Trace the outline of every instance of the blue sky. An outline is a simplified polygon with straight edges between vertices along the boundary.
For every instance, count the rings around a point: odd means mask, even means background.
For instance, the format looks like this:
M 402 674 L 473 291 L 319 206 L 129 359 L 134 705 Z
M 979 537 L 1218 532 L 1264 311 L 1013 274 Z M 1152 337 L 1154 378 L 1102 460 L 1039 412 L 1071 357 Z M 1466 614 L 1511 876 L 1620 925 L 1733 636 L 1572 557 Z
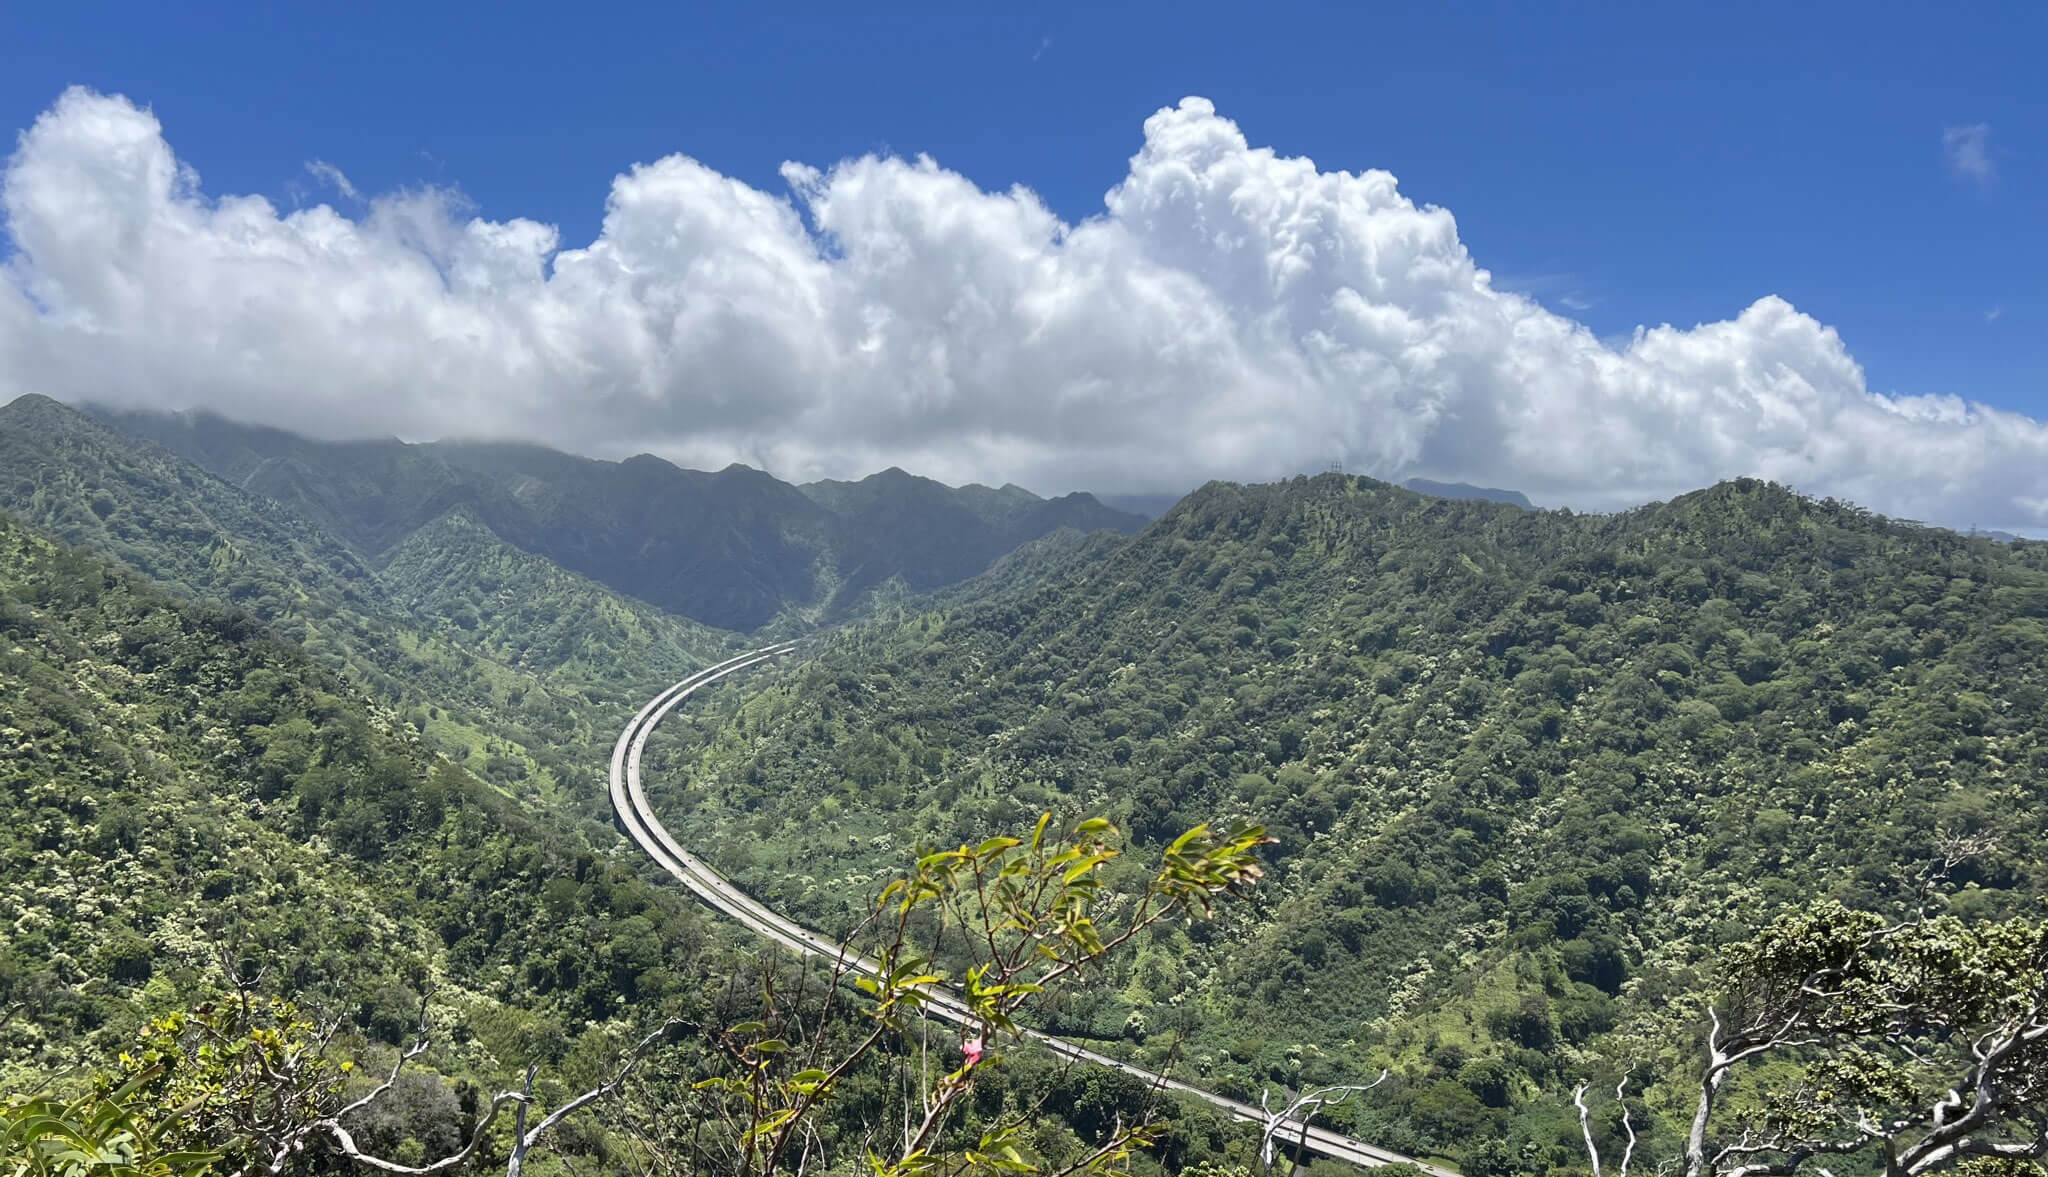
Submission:
M 1495 280 L 1612 341 L 1643 325 L 1726 321 L 1772 293 L 1838 333 L 1875 393 L 1960 396 L 2037 418 L 2048 417 L 2048 162 L 2047 6 L 1727 5 L 1053 5 L 506 5 L 483 7 L 381 4 L 307 6 L 37 5 L 12 15 L 0 63 L 0 117 L 23 130 L 74 84 L 150 108 L 179 160 L 198 170 L 205 195 L 263 193 L 284 210 L 323 200 L 358 218 L 376 197 L 430 185 L 458 189 L 482 218 L 555 224 L 567 248 L 593 240 L 614 174 L 676 152 L 769 195 L 787 196 L 784 160 L 825 168 L 862 153 L 929 156 L 988 192 L 1024 184 L 1068 224 L 1103 213 L 1103 193 L 1123 180 L 1149 114 L 1199 93 L 1255 146 L 1312 159 L 1321 171 L 1389 169 L 1406 199 L 1451 210 L 1464 245 Z M 366 199 L 352 202 L 306 170 L 316 158 L 336 167 Z
M 570 245 L 595 235 L 608 178 L 626 165 L 680 151 L 762 187 L 785 159 L 822 165 L 865 151 L 924 152 L 986 186 L 1028 185 L 1069 221 L 1099 212 L 1149 112 L 1189 94 L 1207 95 L 1257 141 L 1336 169 L 1388 168 L 1412 198 L 1448 206 L 1481 263 L 1605 333 L 1718 319 L 1774 291 L 1841 331 L 1878 390 L 1961 394 L 2048 416 L 2048 6 L 1812 4 L 1358 5 L 506 5 L 32 5 L 13 14 L 0 84 L 5 125 L 23 128 L 68 85 L 83 83 L 152 104 L 210 189 L 290 196 L 307 158 L 327 159 L 368 192 L 420 181 L 458 185 L 485 213 L 557 223 Z M 1957 177 L 1944 161 L 1944 129 L 1987 124 L 1993 179 Z

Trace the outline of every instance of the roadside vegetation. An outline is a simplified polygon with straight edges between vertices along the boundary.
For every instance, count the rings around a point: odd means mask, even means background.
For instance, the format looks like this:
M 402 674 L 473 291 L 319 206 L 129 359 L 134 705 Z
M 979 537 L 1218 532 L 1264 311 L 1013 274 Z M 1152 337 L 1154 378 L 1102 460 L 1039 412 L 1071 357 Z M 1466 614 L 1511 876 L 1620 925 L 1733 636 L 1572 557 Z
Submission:
M 1203 814 L 1259 819 L 1275 837 L 1273 878 L 1254 903 L 1148 943 L 1090 989 L 1044 1008 L 1044 1026 L 1157 1065 L 1172 1057 L 1223 1094 L 1390 1079 L 1329 1115 L 1363 1139 L 1502 1175 L 1584 1162 L 1571 1091 L 1585 1074 L 1636 1065 L 1632 1087 L 1658 1112 L 1636 1121 L 1667 1154 L 1681 1129 L 1714 958 L 1779 917 L 1824 899 L 1891 918 L 1920 902 L 1919 871 L 1957 837 L 1980 847 L 1954 874 L 1941 906 L 1966 922 L 2030 916 L 2048 889 L 2048 544 L 2006 545 L 1896 522 L 1757 482 L 1732 483 L 1615 517 L 1584 517 L 1422 497 L 1367 480 L 1327 476 L 1265 487 L 1209 486 L 1113 554 L 820 642 L 811 661 L 746 696 L 724 695 L 656 736 L 655 798 L 678 836 L 781 908 L 828 929 L 855 917 L 844 901 L 906 845 L 958 838 L 1045 807 L 1109 813 L 1147 845 Z
M 1424 497 L 1366 479 L 1326 476 L 1266 486 L 1207 486 L 1137 538 L 1055 531 L 1013 550 L 983 577 L 924 596 L 878 585 L 862 621 L 811 637 L 797 666 L 751 687 L 712 692 L 663 724 L 650 748 L 649 790 L 675 834 L 768 903 L 833 936 L 874 934 L 872 898 L 933 847 L 981 848 L 992 833 L 1108 819 L 1128 850 L 1091 866 L 1103 918 L 1126 915 L 1158 880 L 1149 867 L 1189 827 L 1262 826 L 1264 880 L 1239 899 L 1150 924 L 1013 1016 L 1246 1101 L 1376 1084 L 1320 1112 L 1318 1123 L 1482 1177 L 1670 1166 L 1697 1177 L 1800 1171 L 2040 1177 L 2022 1145 L 2040 1130 L 2039 939 L 2048 868 L 2048 544 L 1965 538 L 1745 480 L 1606 518 Z M 446 510 L 370 557 L 288 509 L 46 401 L 1 431 L 0 728 L 0 1089 L 21 1094 L 12 1123 L 95 1125 L 220 1173 L 240 1168 L 223 1139 L 178 1137 L 140 1044 L 185 1053 L 210 1034 L 332 1060 L 300 1123 L 331 1117 L 425 1033 L 429 1044 L 350 1129 L 366 1151 L 418 1166 L 482 1138 L 467 1164 L 505 1164 L 519 1107 L 555 1109 L 614 1078 L 647 1034 L 666 1026 L 628 1078 L 548 1133 L 536 1170 L 671 1173 L 731 1169 L 744 1128 L 682 1145 L 675 1114 L 750 1123 L 739 1104 L 702 1105 L 774 1039 L 842 1058 L 873 1005 L 701 914 L 610 829 L 602 778 L 611 739 L 646 696 L 752 639 L 684 620 L 509 543 L 473 511 Z M 1203 1110 L 1161 1105 L 1127 1081 L 1019 1049 L 961 1089 L 942 1133 L 949 1149 L 1026 1108 L 1029 1163 L 1062 1166 L 1143 1121 L 1160 1127 L 1133 1167 L 1210 1173 L 1258 1164 L 1256 1140 Z M 906 1154 L 857 1125 L 890 1123 L 963 1062 L 962 1040 L 891 1030 L 787 1142 L 834 1172 Z M 965 978 L 976 947 L 955 933 L 980 909 L 908 925 L 935 970 Z M 2000 1117 L 1965 1134 L 2004 1152 L 1920 1146 L 1962 1120 L 1936 1108 L 1951 1084 Z M 1701 1076 L 1755 1045 L 1727 1074 L 1696 1141 Z M 855 519 L 880 484 L 816 489 Z M 833 1000 L 841 1030 L 781 1032 Z M 1771 1040 L 1750 1010 L 1778 1010 L 1799 1034 Z M 521 1092 L 478 1138 L 496 1092 Z

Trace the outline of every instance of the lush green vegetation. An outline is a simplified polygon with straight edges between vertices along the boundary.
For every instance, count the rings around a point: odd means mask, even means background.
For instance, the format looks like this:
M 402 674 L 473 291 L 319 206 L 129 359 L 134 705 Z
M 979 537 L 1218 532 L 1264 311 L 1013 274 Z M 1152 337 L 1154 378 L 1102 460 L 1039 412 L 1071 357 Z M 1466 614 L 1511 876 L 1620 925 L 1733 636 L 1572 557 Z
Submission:
M 2048 545 L 1960 537 L 1743 481 L 1609 518 L 1436 498 L 1344 476 L 1198 491 L 1137 539 L 1053 530 L 996 558 L 1003 545 L 1057 524 L 1056 505 L 979 487 L 952 492 L 904 475 L 766 491 L 736 531 L 704 532 L 698 483 L 642 462 L 615 466 L 509 447 L 324 446 L 222 426 L 179 442 L 232 480 L 45 400 L 0 408 L 0 534 L 0 1012 L 0 1075 L 16 1085 L 110 1053 L 244 968 L 338 1022 L 336 1050 L 377 1063 L 411 1035 L 424 996 L 442 1033 L 375 1139 L 426 1157 L 476 1100 L 435 1075 L 503 1086 L 534 1061 L 549 1101 L 598 1079 L 639 1031 L 673 1015 L 705 1028 L 664 1049 L 664 1076 L 715 1074 L 769 986 L 825 992 L 703 920 L 608 831 L 601 774 L 618 726 L 654 690 L 744 640 L 662 610 L 662 585 L 723 560 L 746 571 L 721 601 L 788 634 L 856 586 L 867 619 L 813 638 L 804 663 L 758 686 L 710 693 L 656 735 L 650 783 L 672 830 L 771 902 L 813 925 L 844 933 L 908 854 L 1057 816 L 1108 813 L 1146 849 L 1205 818 L 1261 822 L 1279 838 L 1253 901 L 1187 921 L 1149 924 L 1085 982 L 1035 1002 L 1031 1019 L 1255 1102 L 1262 1090 L 1390 1078 L 1327 1120 L 1389 1147 L 1452 1160 L 1479 1177 L 1585 1167 L 1574 1088 L 1622 1081 L 1645 1156 L 1679 1157 L 1718 960 L 1784 914 L 1839 903 L 1844 927 L 1931 910 L 1943 942 L 2013 949 L 2048 885 Z M 1148 1106 L 1142 1090 L 1023 1053 L 975 1088 L 981 1110 L 1030 1107 L 1033 1156 L 1075 1156 Z M 898 1051 L 849 1072 L 826 1137 L 902 1111 Z M 1245 1140 L 1202 1112 L 1181 1112 L 1161 1130 L 1168 1166 L 1245 1162 Z M 681 1090 L 564 1137 L 564 1153 L 614 1167 L 620 1129 L 658 1135 Z M 108 1090 L 51 1097 L 55 1119 L 155 1134 L 156 1119 L 123 1119 Z M 1721 1110 L 1749 1116 L 1813 1059 L 1767 1065 Z M 1135 902 L 1149 879 L 1137 854 L 1100 865 L 1107 912 Z M 1599 1100 L 1590 1127 L 1611 1152 L 1621 1121 Z M 665 532 L 609 498 L 633 494 L 637 510 L 690 516 Z M 986 575 L 921 598 L 908 594 L 995 559 Z M 938 967 L 970 963 L 950 941 Z
M 435 521 L 413 541 L 383 554 L 381 568 L 279 503 L 235 489 L 157 446 L 129 438 L 53 401 L 25 396 L 0 410 L 0 506 L 65 539 L 111 556 L 175 593 L 243 609 L 359 687 L 381 706 L 405 714 L 435 750 L 515 795 L 568 801 L 592 817 L 603 813 L 601 771 L 610 741 L 638 703 L 670 680 L 733 649 L 735 636 L 661 613 L 503 543 L 459 511 Z
M 551 1104 L 615 1071 L 630 1026 L 669 1023 L 691 1032 L 664 1052 L 639 1097 L 557 1130 L 549 1154 L 621 1166 L 620 1148 L 676 1159 L 714 1143 L 748 1154 L 750 1135 L 707 1140 L 699 1125 L 664 1117 L 706 1077 L 764 1133 L 794 1123 L 777 1113 L 798 1099 L 805 1126 L 859 1153 L 864 1128 L 903 1117 L 903 1076 L 923 1073 L 928 1036 L 909 1021 L 928 967 L 901 933 L 926 906 L 954 912 L 981 880 L 1024 891 L 990 916 L 1029 915 L 1035 926 L 970 993 L 996 1031 L 1029 994 L 1044 947 L 1060 976 L 1119 943 L 1117 921 L 1149 925 L 1255 877 L 1257 831 L 1188 843 L 1133 889 L 1100 886 L 1091 875 L 1114 860 L 1098 821 L 1068 839 L 1000 840 L 925 859 L 891 901 L 902 913 L 877 949 L 893 962 L 874 1023 L 822 977 L 709 945 L 692 906 L 672 889 L 652 887 L 578 835 L 533 817 L 451 763 L 426 752 L 414 733 L 241 610 L 177 601 L 130 574 L 0 517 L 0 798 L 5 804 L 0 913 L 14 933 L 0 950 L 0 1088 L 35 1090 L 93 1060 L 116 1059 L 77 1092 L 26 1097 L 0 1107 L 1 1160 L 35 1174 L 189 1174 L 290 1160 L 285 1171 L 318 1171 L 342 1125 L 364 1150 L 418 1165 L 478 1134 L 475 1157 L 502 1163 L 524 1137 L 489 1115 L 471 1081 L 497 1084 Z M 971 1147 L 1011 1159 L 1108 1163 L 1137 1142 L 1172 1132 L 1180 1156 L 1246 1148 L 1208 1119 L 1177 1119 L 1133 1084 L 1108 1086 L 1024 1052 L 1015 1067 L 957 1068 L 933 1095 L 960 1113 L 935 1116 L 894 1155 L 901 1173 L 958 1171 Z M 348 1112 L 349 1066 L 418 1041 L 423 1017 L 452 1030 L 373 1103 Z M 794 1066 L 777 1069 L 773 1095 L 747 1085 L 733 1060 L 782 1060 L 785 1039 L 814 1060 L 842 1052 L 825 1082 Z M 1079 1115 L 1043 1103 L 1044 1091 L 1072 1087 Z M 524 1063 L 546 1070 L 538 1090 L 512 1082 Z
M 1781 913 L 1826 896 L 1864 910 L 1896 910 L 1947 836 L 1982 836 L 1986 849 L 1957 867 L 1950 909 L 1971 919 L 2014 915 L 2048 894 L 2048 546 L 1965 539 L 1744 481 L 1610 518 L 1423 497 L 1367 480 L 1330 476 L 1260 487 L 1211 485 L 1107 558 L 839 637 L 808 664 L 743 701 L 731 695 L 657 736 L 671 828 L 779 906 L 830 927 L 852 918 L 845 904 L 907 843 L 952 841 L 1044 807 L 1112 812 L 1141 838 L 1161 838 L 1197 812 L 1257 817 L 1277 834 L 1275 882 L 1253 907 L 1157 935 L 1091 993 L 1047 1008 L 1048 1027 L 1113 1041 L 1154 1062 L 1174 1054 L 1218 1091 L 1255 1098 L 1260 1088 L 1394 1075 L 1369 1104 L 1336 1114 L 1387 1146 L 1455 1156 L 1473 1173 L 1533 1172 L 1585 1163 L 1567 1093 L 1586 1070 L 1635 1058 L 1657 1134 L 1671 1131 L 1700 1033 L 1706 961 Z
M 508 1070 L 532 1058 L 559 1060 L 607 1019 L 701 999 L 703 926 L 688 900 L 642 881 L 632 858 L 616 861 L 615 844 L 530 812 L 423 746 L 411 729 L 239 610 L 179 601 L 104 562 L 0 518 L 0 871 L 0 916 L 11 930 L 0 952 L 0 1061 L 12 1076 L 64 1069 L 80 1053 L 109 1053 L 149 1015 L 218 987 L 224 960 L 262 968 L 270 986 L 346 1017 L 368 1040 L 394 1042 L 411 1029 L 423 992 L 463 1018 L 471 1036 L 445 1063 L 457 1069 Z
M 579 458 L 535 446 L 383 441 L 330 444 L 206 415 L 106 414 L 125 433 L 154 439 L 230 483 L 282 503 L 372 560 L 459 505 L 501 539 L 626 594 L 713 625 L 750 631 L 773 623 L 843 618 L 856 613 L 874 589 L 896 582 L 920 592 L 974 576 L 1017 545 L 1060 528 L 1135 530 L 1142 521 L 1079 493 L 1047 501 L 1019 488 L 951 487 L 893 469 L 856 482 L 822 482 L 799 488 L 742 465 L 714 473 L 684 470 L 645 454 L 618 463 Z
M 2048 1157 L 2048 924 L 2022 917 L 1990 921 L 1916 911 L 1895 921 L 1826 901 L 1780 919 L 1727 951 L 1700 1063 L 1691 1121 L 1680 1162 L 1687 1177 L 1759 1177 L 1840 1162 L 1901 1177 L 1947 1171 L 2034 1174 Z M 1602 1134 L 1626 1156 L 1637 1144 L 1626 1100 L 1632 1067 L 1615 1084 L 1619 1133 L 1596 1131 L 1584 1081 L 1574 1092 L 1591 1161 L 1598 1172 Z M 1935 870 L 1961 861 L 1953 851 Z
M 515 1088 L 522 1064 L 542 1069 L 536 1099 L 555 1102 L 606 1073 L 638 1028 L 681 1017 L 693 1031 L 666 1050 L 650 1084 L 719 1073 L 720 1027 L 746 1027 L 785 971 L 772 954 L 728 949 L 675 889 L 642 881 L 643 864 L 609 833 L 512 799 L 430 749 L 400 712 L 381 707 L 252 615 L 232 606 L 182 601 L 103 560 L 0 516 L 0 865 L 0 916 L 12 933 L 0 948 L 0 1091 L 60 1090 L 0 1109 L 0 1134 L 33 1153 L 30 1172 L 183 1173 L 246 1162 L 250 1123 L 282 1130 L 274 1105 L 285 1094 L 303 1129 L 353 1095 L 340 1064 L 362 1061 L 375 1069 L 414 1035 L 422 1003 L 442 1033 L 386 1099 L 348 1119 L 363 1147 L 416 1164 L 444 1152 L 477 1122 L 478 1084 Z M 997 1128 L 1020 1157 L 1085 1158 L 1145 1117 L 1173 1137 L 1172 1156 L 1243 1156 L 1250 1145 L 1212 1116 L 1177 1116 L 1138 1087 L 1075 1071 L 1028 1051 L 977 1078 L 975 1109 L 947 1134 Z M 654 1093 L 558 1131 L 549 1157 L 613 1166 L 619 1147 L 664 1147 L 671 1158 L 699 1142 L 691 1127 L 659 1118 L 675 1101 Z M 843 1075 L 845 1096 L 811 1118 L 849 1146 L 878 1112 L 901 1118 L 899 1075 L 925 1039 L 892 1031 Z M 229 1016 L 242 998 L 217 991 L 229 982 L 298 999 L 307 1016 L 259 996 L 256 1015 Z M 857 1045 L 864 1030 L 848 1022 L 806 1049 Z M 476 1155 L 501 1161 L 511 1146 L 501 1121 Z M 782 978 L 801 998 L 831 991 L 797 970 Z M 118 1057 L 101 1078 L 78 1090 L 79 1068 Z M 769 1003 L 770 1015 L 804 1017 L 807 1006 Z M 288 1093 L 264 1076 L 289 1071 Z
M 0 1100 L 0 1159 L 15 1177 L 196 1177 L 212 1171 L 313 1172 L 338 1159 L 423 1173 L 502 1163 L 509 1177 L 559 1148 L 591 1111 L 624 1131 L 596 1137 L 603 1163 L 635 1171 L 760 1175 L 865 1169 L 884 1177 L 1123 1172 L 1155 1155 L 1172 1171 L 1209 1177 L 1248 1177 L 1250 1167 L 1218 1160 L 1199 1119 L 1174 1115 L 1147 1090 L 1099 1071 L 1050 1071 L 1027 1051 L 1014 1061 L 1003 1047 L 1020 1043 L 1016 1015 L 1164 920 L 1209 909 L 1260 877 L 1255 826 L 1217 837 L 1198 827 L 1175 839 L 1136 895 L 1102 888 L 1103 868 L 1120 855 L 1099 817 L 1060 835 L 1043 815 L 1031 834 L 926 854 L 880 893 L 862 943 L 872 960 L 856 1010 L 835 974 L 764 972 L 759 1017 L 717 1029 L 672 1017 L 640 1039 L 583 1092 L 557 1102 L 536 1091 L 531 1067 L 520 1087 L 460 1102 L 407 1067 L 432 1041 L 425 1015 L 406 1049 L 382 1076 L 355 1075 L 331 1053 L 338 1019 L 319 1024 L 243 981 L 216 1001 L 149 1020 L 133 1046 L 73 1098 L 39 1095 Z M 1901 1177 L 1953 1170 L 1977 1177 L 2023 1177 L 2048 1155 L 2048 925 L 2022 918 L 1988 921 L 1916 911 L 1895 923 L 1830 902 L 1783 917 L 1722 954 L 1689 1131 L 1678 1156 L 1646 1156 L 1633 1084 L 1639 1060 L 1600 1077 L 1616 1094 L 1605 1103 L 1585 1079 L 1571 1093 L 1591 1170 L 1627 1174 L 1634 1162 L 1695 1177 L 1770 1177 L 1821 1161 Z M 956 1040 L 920 1021 L 947 970 L 917 947 L 917 925 L 935 920 L 955 930 L 968 964 L 956 987 L 970 1020 Z M 1378 1083 L 1303 1093 L 1322 1104 L 1378 1089 Z M 678 1032 L 700 1035 L 698 1050 L 663 1049 Z M 432 1143 L 390 1134 L 410 1119 Z M 1272 1172 L 1275 1153 L 1259 1151 L 1261 1172 Z

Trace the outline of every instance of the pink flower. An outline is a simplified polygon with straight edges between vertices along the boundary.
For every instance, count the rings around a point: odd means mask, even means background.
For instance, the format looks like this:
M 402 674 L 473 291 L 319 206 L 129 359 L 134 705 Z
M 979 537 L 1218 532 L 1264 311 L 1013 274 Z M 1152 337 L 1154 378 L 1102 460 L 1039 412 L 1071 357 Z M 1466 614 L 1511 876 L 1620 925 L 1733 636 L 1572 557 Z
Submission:
M 978 1063 L 981 1059 L 984 1048 L 983 1038 L 976 1037 L 964 1041 L 961 1046 L 966 1058 L 966 1066 L 971 1067 Z

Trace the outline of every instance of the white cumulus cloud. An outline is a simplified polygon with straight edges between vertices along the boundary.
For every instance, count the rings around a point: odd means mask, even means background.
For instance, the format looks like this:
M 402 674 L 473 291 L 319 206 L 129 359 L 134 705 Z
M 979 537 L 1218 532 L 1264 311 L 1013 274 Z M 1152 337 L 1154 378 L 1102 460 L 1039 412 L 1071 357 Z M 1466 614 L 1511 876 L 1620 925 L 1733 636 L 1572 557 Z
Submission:
M 1762 475 L 1912 517 L 2004 527 L 2048 523 L 2048 424 L 1956 398 L 1876 396 L 1835 331 L 1770 295 L 1718 323 L 1648 328 L 1617 344 L 1495 282 L 1466 251 L 1450 211 L 1412 203 L 1386 171 L 1343 172 L 1250 146 L 1239 128 L 1198 97 L 1157 112 L 1100 214 L 1067 224 L 1027 190 L 987 191 L 931 160 L 874 156 L 782 169 L 786 191 L 761 191 L 676 154 L 616 177 L 597 239 L 565 249 L 552 226 L 475 216 L 457 193 L 429 188 L 368 197 L 357 216 L 323 205 L 284 213 L 261 197 L 209 194 L 175 155 L 153 113 L 123 98 L 72 89 L 23 134 L 0 182 L 10 256 L 0 288 L 0 392 L 162 407 L 198 407 L 320 434 L 526 438 L 607 456 L 648 449 L 697 466 L 743 460 L 791 477 L 856 476 L 892 463 L 949 480 L 1017 481 L 1043 489 L 1179 490 L 1206 478 L 1269 479 L 1342 461 L 1353 470 L 1513 485 L 1545 502 L 1606 509 L 1741 475 Z

